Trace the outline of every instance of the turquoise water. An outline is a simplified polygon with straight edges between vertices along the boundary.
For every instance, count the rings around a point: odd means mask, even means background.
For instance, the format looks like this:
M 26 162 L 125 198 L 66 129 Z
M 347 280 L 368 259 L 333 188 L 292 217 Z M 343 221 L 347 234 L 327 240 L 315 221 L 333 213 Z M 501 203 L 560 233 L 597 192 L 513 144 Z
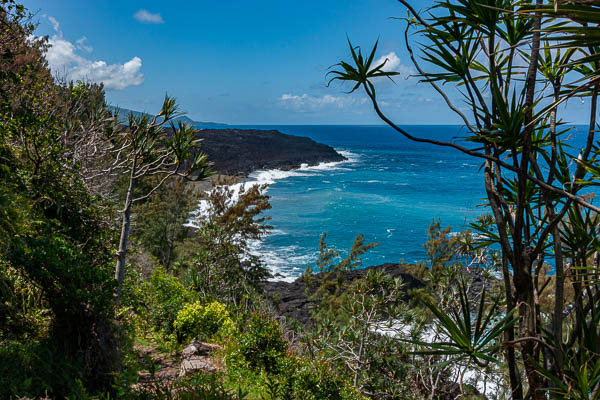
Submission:
M 253 243 L 253 252 L 260 255 L 269 269 L 289 279 L 299 276 L 317 257 L 319 240 L 322 233 L 327 232 L 327 243 L 341 250 L 348 250 L 357 234 L 363 233 L 367 242 L 376 242 L 381 244 L 363 256 L 363 266 L 402 261 L 411 262 L 427 260 L 423 244 L 427 238 L 426 231 L 432 221 L 440 219 L 443 226 L 450 226 L 456 232 L 467 228 L 468 224 L 486 211 L 481 205 L 485 196 L 480 160 L 470 157 L 452 149 L 417 143 L 405 139 L 387 126 L 254 126 L 253 128 L 277 129 L 284 133 L 308 137 L 331 146 L 349 158 L 347 162 L 323 164 L 293 171 L 260 171 L 252 174 L 249 179 L 270 184 L 267 194 L 271 196 L 272 209 L 268 211 L 274 230 L 260 242 Z M 464 132 L 457 126 L 405 126 L 408 131 L 417 136 L 456 141 Z
M 357 234 L 364 234 L 366 242 L 378 242 L 379 246 L 369 251 L 363 258 L 364 266 L 404 260 L 410 262 L 427 259 L 422 246 L 427 237 L 426 232 L 432 220 L 441 219 L 443 226 L 451 225 L 453 231 L 461 230 L 485 210 L 480 205 L 485 194 L 479 168 L 481 162 L 454 150 L 411 142 L 401 137 L 390 128 L 383 126 L 275 126 L 283 133 L 308 137 L 331 146 L 349 158 L 348 162 L 324 164 L 294 171 L 263 171 L 252 174 L 250 179 L 271 183 L 267 193 L 271 198 L 272 209 L 268 213 L 274 230 L 260 242 L 253 243 L 253 251 L 260 255 L 271 270 L 289 278 L 297 277 L 317 257 L 320 235 L 327 231 L 327 243 L 341 250 L 348 250 Z M 458 126 L 415 126 L 406 128 L 417 135 L 448 139 L 461 134 Z

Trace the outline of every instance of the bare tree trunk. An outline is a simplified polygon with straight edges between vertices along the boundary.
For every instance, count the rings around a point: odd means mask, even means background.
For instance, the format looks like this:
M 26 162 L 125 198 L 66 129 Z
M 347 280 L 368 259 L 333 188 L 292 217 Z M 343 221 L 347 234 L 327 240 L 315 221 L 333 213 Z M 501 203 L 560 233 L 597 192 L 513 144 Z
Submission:
M 353 382 L 353 386 L 358 389 L 358 381 L 360 369 L 362 368 L 364 351 L 366 336 L 367 336 L 369 331 L 368 330 L 369 324 L 368 326 L 368 322 L 363 330 L 359 347 L 358 361 L 358 365 L 356 370 L 355 370 Z
M 505 352 L 509 374 L 512 398 L 514 400 L 523 400 L 523 390 L 520 372 L 519 371 L 515 355 L 515 350 L 513 346 L 508 346 Z M 503 253 L 502 258 L 502 266 L 503 278 L 505 289 L 507 313 L 513 310 L 514 306 L 513 301 L 513 296 L 510 276 L 508 268 L 508 262 L 507 258 Z M 504 333 L 506 341 L 510 342 L 514 341 L 515 337 L 514 327 L 511 326 L 506 329 Z
M 554 340 L 555 358 L 555 373 L 559 374 L 562 369 L 563 359 L 563 353 L 562 349 L 563 339 L 563 330 L 562 328 L 563 320 L 562 316 L 564 303 L 564 281 L 565 281 L 563 260 L 560 236 L 559 228 L 556 226 L 553 231 L 553 236 L 555 256 L 555 295 L 554 312 L 552 322 L 552 328 Z
M 131 208 L 133 201 L 134 189 L 135 183 L 136 163 L 134 159 L 130 175 L 129 184 L 124 207 L 122 211 L 122 225 L 120 237 L 119 246 L 117 253 L 117 260 L 115 270 L 115 279 L 118 283 L 118 286 L 116 296 L 116 301 L 119 302 L 122 292 L 122 288 L 124 279 L 126 260 L 127 245 L 130 228 Z
M 528 249 L 525 249 L 522 254 L 515 257 L 520 265 L 513 266 L 514 272 L 514 283 L 519 314 L 519 337 L 538 337 L 538 328 L 536 325 L 536 306 L 535 302 L 533 282 L 531 274 L 531 261 Z M 544 386 L 542 377 L 537 370 L 536 365 L 540 350 L 537 343 L 530 340 L 522 343 L 520 351 L 522 355 L 529 388 L 526 399 L 545 400 L 545 392 L 542 390 Z

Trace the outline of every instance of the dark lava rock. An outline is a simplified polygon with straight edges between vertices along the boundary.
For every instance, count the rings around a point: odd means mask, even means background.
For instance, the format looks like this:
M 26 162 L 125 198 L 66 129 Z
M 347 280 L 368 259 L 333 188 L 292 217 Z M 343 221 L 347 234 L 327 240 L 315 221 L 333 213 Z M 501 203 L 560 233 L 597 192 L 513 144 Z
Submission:
M 313 305 L 309 300 L 306 294 L 306 285 L 301 276 L 293 282 L 277 281 L 270 281 L 262 283 L 266 294 L 273 298 L 277 312 L 280 316 L 292 318 L 305 325 L 311 324 L 311 317 L 310 312 Z M 393 277 L 401 277 L 405 285 L 405 293 L 412 289 L 420 288 L 426 286 L 423 282 L 404 270 L 400 264 L 386 263 L 381 265 L 364 268 L 346 272 L 343 278 L 348 282 L 365 276 L 369 270 L 382 270 L 387 274 Z M 320 274 L 316 274 L 317 280 Z
M 255 170 L 274 169 L 286 170 L 298 168 L 303 164 L 311 166 L 324 162 L 343 161 L 347 159 L 335 151 L 332 147 L 316 142 L 309 138 L 284 134 L 276 130 L 234 129 L 202 129 L 196 132 L 197 137 L 202 139 L 201 149 L 213 164 L 213 169 L 224 175 L 239 175 L 246 176 Z

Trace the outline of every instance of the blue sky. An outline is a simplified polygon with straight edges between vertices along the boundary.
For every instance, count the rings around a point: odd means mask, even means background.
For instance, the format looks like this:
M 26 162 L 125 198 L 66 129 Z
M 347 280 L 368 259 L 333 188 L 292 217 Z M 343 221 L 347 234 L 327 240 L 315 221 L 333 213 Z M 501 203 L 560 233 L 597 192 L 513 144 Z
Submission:
M 372 124 L 380 122 L 361 94 L 346 95 L 348 87 L 337 84 L 326 87 L 328 66 L 348 57 L 347 34 L 355 44 L 368 47 L 380 38 L 378 56 L 388 58 L 390 67 L 402 73 L 396 84 L 382 81 L 377 83 L 379 97 L 386 112 L 401 124 L 459 123 L 457 119 L 430 88 L 409 77 L 414 72 L 403 43 L 403 22 L 389 18 L 406 16 L 405 11 L 395 0 L 308 0 L 296 2 L 277 0 L 241 1 L 102 1 L 22 0 L 39 22 L 37 35 L 48 35 L 53 46 L 48 55 L 50 64 L 56 74 L 72 79 L 82 78 L 105 82 L 107 101 L 121 107 L 150 112 L 158 111 L 165 92 L 177 98 L 182 109 L 194 120 L 223 122 L 230 124 Z M 572 119 L 578 120 L 576 111 L 571 111 Z M 426 3 L 416 1 L 417 8 Z

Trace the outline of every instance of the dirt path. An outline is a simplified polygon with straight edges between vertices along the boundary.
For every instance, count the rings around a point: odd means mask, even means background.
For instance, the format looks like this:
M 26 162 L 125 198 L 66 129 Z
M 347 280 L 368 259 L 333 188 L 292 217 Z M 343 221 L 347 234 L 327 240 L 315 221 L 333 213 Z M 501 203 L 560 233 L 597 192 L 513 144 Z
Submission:
M 159 350 L 157 346 L 140 344 L 139 343 L 134 346 L 134 349 L 139 353 L 138 360 L 139 364 L 143 366 L 143 370 L 139 372 L 140 379 L 138 383 L 142 384 L 156 381 L 157 379 L 163 381 L 173 381 L 178 377 L 180 360 L 178 354 L 168 353 L 164 353 Z

